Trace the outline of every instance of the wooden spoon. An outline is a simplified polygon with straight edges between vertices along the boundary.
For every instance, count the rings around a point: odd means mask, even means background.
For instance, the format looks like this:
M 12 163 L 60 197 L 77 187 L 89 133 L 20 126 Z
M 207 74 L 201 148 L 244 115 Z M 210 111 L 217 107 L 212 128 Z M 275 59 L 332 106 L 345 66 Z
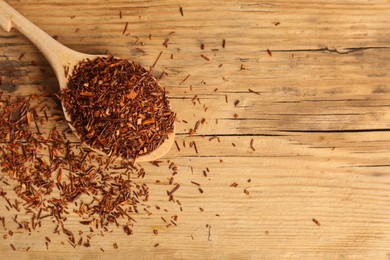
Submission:
M 75 51 L 63 45 L 39 28 L 10 6 L 4 1 L 4 0 L 0 0 L 0 26 L 8 32 L 13 28 L 15 28 L 30 40 L 41 52 L 45 56 L 55 73 L 61 90 L 67 87 L 67 77 L 65 74 L 65 67 L 69 68 L 68 75 L 71 75 L 74 67 L 76 65 L 81 61 L 87 59 L 93 60 L 99 57 L 108 57 L 105 55 L 90 55 Z M 173 131 L 163 143 L 155 150 L 148 154 L 139 156 L 136 160 L 138 162 L 153 161 L 167 154 L 174 142 L 175 132 Z M 81 139 L 74 127 L 72 126 L 70 117 L 63 106 L 64 116 L 73 132 L 81 141 Z M 103 151 L 94 148 L 84 143 L 84 145 L 100 154 L 106 155 Z

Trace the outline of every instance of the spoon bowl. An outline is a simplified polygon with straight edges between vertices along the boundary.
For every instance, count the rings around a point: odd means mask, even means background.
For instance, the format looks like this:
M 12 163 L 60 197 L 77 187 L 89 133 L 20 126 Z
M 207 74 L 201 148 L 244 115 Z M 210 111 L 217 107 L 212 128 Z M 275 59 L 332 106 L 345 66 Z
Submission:
M 0 26 L 8 32 L 13 28 L 17 29 L 21 33 L 25 36 L 38 48 L 48 61 L 54 71 L 59 84 L 60 90 L 67 88 L 68 79 L 67 76 L 72 75 L 74 67 L 84 60 L 88 59 L 93 60 L 99 57 L 107 57 L 107 55 L 91 55 L 75 51 L 61 44 L 35 25 L 9 5 L 4 0 L 0 0 Z M 147 154 L 141 155 L 137 157 L 136 162 L 144 162 L 157 160 L 169 152 L 174 142 L 175 132 L 173 129 L 173 132 L 169 134 L 167 139 L 155 150 Z M 76 130 L 71 123 L 72 122 L 70 117 L 62 103 L 62 105 L 64 116 L 70 127 L 73 132 L 79 140 L 82 140 Z M 94 148 L 84 143 L 82 144 L 101 155 L 106 155 L 103 151 Z

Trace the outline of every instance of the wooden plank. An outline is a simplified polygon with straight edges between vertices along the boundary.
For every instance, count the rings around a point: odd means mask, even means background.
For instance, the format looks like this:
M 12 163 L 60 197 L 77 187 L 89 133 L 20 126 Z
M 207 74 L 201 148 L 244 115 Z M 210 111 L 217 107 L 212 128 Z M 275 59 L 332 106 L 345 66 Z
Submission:
M 220 83 L 212 83 L 208 86 L 191 84 L 205 80 L 205 69 L 197 75 L 192 75 L 187 79 L 185 88 L 179 83 L 186 77 L 182 75 L 170 75 L 168 79 L 163 79 L 161 83 L 169 89 L 173 107 L 177 110 L 182 111 L 191 108 L 194 112 L 183 115 L 179 114 L 179 119 L 185 119 L 190 124 L 178 124 L 178 132 L 188 132 L 195 122 L 204 117 L 210 119 L 207 125 L 201 128 L 199 133 L 204 134 L 218 133 L 223 134 L 248 134 L 292 130 L 302 130 L 313 131 L 383 129 L 389 129 L 388 101 L 387 97 L 389 89 L 385 82 L 390 79 L 387 72 L 390 68 L 386 62 L 390 57 L 390 52 L 369 50 L 345 55 L 316 52 L 296 57 L 297 61 L 296 66 L 304 69 L 293 69 L 278 78 L 266 78 L 263 72 L 264 68 L 258 69 L 253 65 L 248 65 L 248 71 L 241 71 L 232 72 L 229 76 L 232 80 Z M 27 62 L 3 58 L 1 63 L 9 69 L 3 71 L 4 74 L 11 72 L 13 76 L 3 75 L 3 81 L 6 85 L 13 80 L 13 85 L 18 86 L 17 94 L 25 95 L 32 92 L 26 85 L 34 84 L 34 88 L 50 88 L 50 91 L 55 91 L 55 79 L 48 66 L 43 66 L 43 73 L 38 66 L 34 66 Z M 266 63 L 262 65 L 272 71 L 266 74 L 276 75 L 285 69 L 275 70 L 276 63 L 281 60 L 277 57 L 271 57 L 272 63 Z M 250 93 L 248 89 L 260 92 L 261 95 Z M 287 56 L 295 63 L 294 59 L 287 54 L 283 54 L 282 58 Z M 222 78 L 225 72 L 214 73 Z M 335 71 L 336 66 L 342 73 Z M 218 126 L 214 123 L 218 117 Z M 41 76 L 48 75 L 48 80 Z M 14 58 L 20 54 L 15 52 Z M 236 113 L 238 118 L 233 118 Z M 191 91 L 189 85 L 193 86 Z M 199 100 L 194 99 L 195 95 Z M 240 102 L 235 106 L 236 101 Z
M 175 194 L 175 198 L 181 201 L 183 212 L 167 201 L 165 191 L 170 189 L 166 177 L 168 163 L 164 161 L 159 168 L 146 164 L 145 169 L 148 174 L 143 182 L 147 183 L 153 198 L 152 204 L 169 209 L 169 215 L 179 214 L 178 226 L 173 229 L 166 228 L 160 218 L 164 214 L 152 208 L 153 216 L 148 216 L 144 213 L 133 215 L 137 222 L 135 226 L 135 236 L 129 238 L 117 230 L 101 238 L 92 239 L 95 250 L 102 247 L 111 254 L 117 255 L 110 242 L 116 241 L 119 245 L 120 252 L 149 251 L 146 255 L 157 253 L 162 257 L 167 257 L 174 252 L 179 253 L 184 257 L 195 257 L 194 250 L 199 250 L 198 254 L 208 255 L 211 245 L 227 257 L 235 257 L 237 252 L 243 257 L 267 252 L 274 256 L 283 250 L 294 252 L 298 247 L 301 253 L 312 255 L 334 252 L 349 255 L 349 250 L 375 250 L 379 254 L 390 240 L 386 230 L 390 227 L 387 220 L 388 202 L 389 169 L 386 164 L 388 151 L 378 151 L 375 158 L 367 158 L 367 153 L 357 153 L 352 147 L 361 145 L 360 149 L 367 148 L 356 140 L 363 139 L 372 141 L 374 149 L 381 139 L 375 134 L 367 133 L 354 136 L 347 134 L 339 138 L 338 144 L 345 143 L 336 148 L 311 146 L 318 136 L 307 137 L 258 137 L 254 139 L 255 152 L 248 149 L 251 137 L 222 137 L 221 142 L 202 150 L 211 142 L 204 138 L 198 137 L 194 138 L 201 152 L 200 156 L 187 147 L 179 152 L 174 150 L 165 159 L 172 160 L 179 166 L 179 174 L 175 180 L 181 184 L 180 190 Z M 90 252 L 82 249 L 75 249 L 59 244 L 65 239 L 57 236 L 49 235 L 54 242 L 50 246 L 49 254 L 55 256 L 56 252 L 52 252 L 51 248 L 69 255 L 83 253 L 87 258 Z M 17 243 L 26 234 L 19 232 L 10 240 L 5 240 L 1 245 L 3 251 L 10 251 L 8 243 L 16 242 L 23 250 L 29 245 L 28 241 Z M 43 229 L 31 237 L 37 241 L 44 241 L 44 236 L 52 233 L 53 228 L 50 223 L 44 222 Z M 44 242 L 34 244 L 32 251 L 46 251 L 45 246 Z M 77 228 L 78 219 L 73 216 L 67 222 L 68 227 Z M 318 141 L 329 142 L 337 136 L 331 134 Z M 191 181 L 199 183 L 204 191 L 201 195 Z M 207 166 L 210 170 L 207 178 L 201 173 Z M 208 230 L 206 224 L 211 226 L 211 241 L 208 240 Z M 151 231 L 157 227 L 160 231 L 157 237 Z M 321 226 L 314 225 L 312 217 L 320 222 Z M 305 139 L 305 144 L 290 139 Z M 154 243 L 159 243 L 162 248 L 154 249 Z M 190 138 L 177 138 L 179 143 Z M 249 195 L 244 194 L 243 189 L 249 190 Z M 162 184 L 156 184 L 154 180 L 161 180 Z M 238 183 L 238 187 L 229 187 L 234 183 Z M 7 226 L 12 226 L 12 221 L 8 220 Z M 317 237 L 327 237 L 326 242 Z M 233 147 L 230 143 L 237 143 L 238 147 Z M 292 242 L 281 245 L 287 239 Z M 205 212 L 199 211 L 200 206 Z M 240 249 L 244 242 L 245 248 Z M 354 140 L 353 146 L 350 140 Z
M 158 168 L 148 163 L 142 165 L 148 174 L 136 182 L 147 184 L 150 190 L 150 216 L 143 211 L 135 215 L 134 235 L 127 237 L 121 229 L 93 238 L 90 247 L 70 247 L 65 237 L 52 234 L 55 227 L 47 218 L 40 229 L 28 235 L 17 229 L 11 218 L 17 213 L 5 210 L 6 201 L 0 200 L 1 215 L 7 218 L 7 231 L 0 226 L 0 235 L 4 236 L 10 228 L 15 233 L 0 242 L 0 249 L 4 258 L 35 259 L 39 257 L 88 259 L 141 257 L 149 259 L 183 258 L 222 259 L 271 258 L 324 258 L 387 259 L 390 239 L 389 204 L 389 112 L 390 2 L 385 0 L 301 1 L 294 3 L 285 0 L 267 1 L 160 1 L 64 1 L 34 0 L 24 1 L 8 0 L 10 4 L 61 42 L 77 50 L 92 53 L 110 53 L 139 62 L 146 67 L 151 66 L 161 51 L 162 55 L 153 72 L 156 77 L 163 75 L 160 83 L 168 89 L 173 108 L 178 112 L 177 141 L 180 151 L 174 146 Z M 13 96 L 37 93 L 54 93 L 58 90 L 55 77 L 44 58 L 25 38 L 15 31 L 8 33 L 0 31 L 0 90 L 10 90 Z M 169 202 L 166 193 L 173 188 L 167 181 L 171 174 L 168 159 L 180 168 L 174 180 L 181 185 L 174 195 L 183 206 Z M 51 120 L 41 127 L 44 133 L 56 124 L 61 132 L 67 127 L 65 122 Z M 82 229 L 75 214 L 70 214 L 66 224 L 75 230 Z M 49 116 L 61 112 L 53 96 L 44 100 L 53 109 Z M 168 218 L 178 214 L 177 227 L 167 227 L 160 217 Z M 187 136 L 190 130 L 202 117 L 207 121 L 199 126 L 196 136 Z M 11 199 L 15 199 L 13 187 L 0 185 Z M 45 235 L 51 238 L 48 251 L 45 244 Z M 123 28 L 128 21 L 128 35 L 123 35 Z M 189 144 L 196 141 L 198 153 Z M 201 184 L 203 193 L 191 181 Z M 69 135 L 70 141 L 78 143 L 74 136 Z M 18 213 L 20 219 L 27 218 L 26 214 Z M 162 43 L 169 38 L 167 49 Z M 9 244 L 17 246 L 15 253 Z M 31 247 L 31 252 L 25 253 L 26 247 Z M 115 241 L 120 248 L 112 248 Z M 210 169 L 205 178 L 203 171 Z M 179 10 L 180 5 L 183 9 L 183 17 Z M 222 47 L 223 38 L 227 46 Z M 252 138 L 254 151 L 250 146 Z
M 390 18 L 388 2 L 384 0 L 379 0 L 374 3 L 365 0 L 357 1 L 318 1 L 314 3 L 310 1 L 300 1 L 296 3 L 290 3 L 282 0 L 270 2 L 243 1 L 239 2 L 228 1 L 221 4 L 215 0 L 211 9 L 208 1 L 200 0 L 195 3 L 185 4 L 173 1 L 139 1 L 130 3 L 117 1 L 104 2 L 98 1 L 86 1 L 82 3 L 58 1 L 33 1 L 27 5 L 14 0 L 9 2 L 23 13 L 27 14 L 33 22 L 45 24 L 44 28 L 51 34 L 64 33 L 73 34 L 72 40 L 63 36 L 74 43 L 80 43 L 80 38 L 74 34 L 74 30 L 82 25 L 83 40 L 92 37 L 100 38 L 105 37 L 98 42 L 115 43 L 117 38 L 121 37 L 125 20 L 131 24 L 129 31 L 136 36 L 142 35 L 146 38 L 149 34 L 154 32 L 161 37 L 172 31 L 178 33 L 177 45 L 186 46 L 197 41 L 196 37 L 209 38 L 220 45 L 221 37 L 228 37 L 230 46 L 238 44 L 257 45 L 259 49 L 264 50 L 268 48 L 283 50 L 299 45 L 299 49 L 357 47 L 379 47 L 388 46 L 385 35 L 389 35 L 388 23 Z M 184 16 L 180 15 L 179 6 L 183 6 Z M 122 20 L 118 19 L 120 9 L 123 14 Z M 379 29 L 383 37 L 377 37 Z M 245 38 L 241 33 L 245 28 Z M 274 22 L 281 22 L 277 27 Z M 74 20 L 69 18 L 75 16 Z

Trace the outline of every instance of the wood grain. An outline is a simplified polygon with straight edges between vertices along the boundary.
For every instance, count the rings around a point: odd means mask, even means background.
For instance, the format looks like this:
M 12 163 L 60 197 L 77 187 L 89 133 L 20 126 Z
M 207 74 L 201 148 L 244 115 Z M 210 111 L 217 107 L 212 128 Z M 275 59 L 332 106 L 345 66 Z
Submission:
M 0 242 L 0 249 L 4 258 L 33 259 L 39 258 L 78 259 L 114 258 L 177 259 L 187 258 L 218 259 L 311 259 L 315 258 L 390 259 L 390 201 L 389 197 L 390 179 L 390 85 L 390 1 L 305 1 L 208 1 L 122 1 L 8 0 L 9 4 L 62 43 L 78 51 L 94 54 L 110 53 L 139 62 L 146 67 L 151 67 L 161 50 L 162 55 L 153 72 L 157 78 L 164 72 L 160 82 L 168 91 L 174 109 L 178 112 L 177 139 L 181 151 L 173 147 L 159 168 L 143 163 L 147 174 L 144 181 L 151 189 L 151 205 L 158 205 L 179 216 L 178 227 L 166 228 L 160 217 L 164 213 L 154 210 L 150 217 L 144 212 L 136 215 L 135 235 L 128 237 L 120 230 L 91 240 L 92 248 L 62 246 L 65 237 L 54 236 L 50 221 L 29 236 L 14 229 L 14 236 Z M 0 31 L 0 88 L 11 90 L 13 96 L 44 92 L 55 93 L 58 89 L 54 75 L 44 58 L 29 41 L 15 31 L 8 33 Z M 176 180 L 181 186 L 174 196 L 182 202 L 183 213 L 166 197 L 168 170 L 167 160 L 174 161 L 180 169 Z M 190 129 L 204 117 L 207 123 L 200 125 L 196 136 L 188 136 Z M 190 181 L 200 182 L 205 193 L 200 193 Z M 11 214 L 3 209 L 0 216 L 6 216 L 12 227 Z M 194 140 L 199 150 L 198 154 L 187 145 Z M 47 251 L 44 237 L 50 234 L 52 241 Z M 78 218 L 71 217 L 67 222 L 77 228 Z M 48 96 L 47 105 L 56 107 L 54 99 Z M 207 166 L 211 170 L 206 179 L 202 173 Z M 58 129 L 63 130 L 67 124 L 58 121 Z M 123 28 L 128 21 L 128 35 L 123 35 Z M 18 250 L 12 251 L 9 243 L 14 243 Z M 119 243 L 116 251 L 112 246 L 113 242 Z M 167 49 L 162 43 L 169 38 Z M 153 234 L 153 229 L 160 230 L 157 236 Z M 250 148 L 252 138 L 255 151 Z M 31 252 L 23 252 L 30 245 Z M 235 181 L 238 187 L 229 187 Z M 247 90 L 258 91 L 260 96 Z M 180 5 L 183 9 L 183 17 L 179 10 Z M 8 232 L 0 228 L 0 234 Z

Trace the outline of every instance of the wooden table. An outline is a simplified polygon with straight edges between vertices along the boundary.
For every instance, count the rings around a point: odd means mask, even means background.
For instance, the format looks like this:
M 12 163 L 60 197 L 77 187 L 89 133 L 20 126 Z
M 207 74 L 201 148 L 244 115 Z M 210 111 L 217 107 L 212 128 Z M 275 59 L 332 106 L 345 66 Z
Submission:
M 151 196 L 150 205 L 158 205 L 179 216 L 176 227 L 166 227 L 159 217 L 164 214 L 154 209 L 151 217 L 144 213 L 135 215 L 134 235 L 126 236 L 121 229 L 92 241 L 90 248 L 61 245 L 65 238 L 54 234 L 51 226 L 45 226 L 30 235 L 15 229 L 13 236 L 0 242 L 1 259 L 91 259 L 102 258 L 117 259 L 140 258 L 151 259 L 186 258 L 209 259 L 252 259 L 309 258 L 388 259 L 390 247 L 390 44 L 390 1 L 383 0 L 325 1 L 226 1 L 220 0 L 174 1 L 132 1 L 8 0 L 9 4 L 62 43 L 76 50 L 88 53 L 109 53 L 134 60 L 149 68 L 163 51 L 153 72 L 169 93 L 173 109 L 178 112 L 177 139 L 180 151 L 174 146 L 160 167 L 143 164 L 147 174 L 143 181 L 150 187 Z M 48 92 L 58 89 L 53 72 L 39 51 L 14 29 L 10 34 L 0 30 L 0 63 L 1 89 L 9 89 L 14 96 L 36 93 L 41 89 Z M 174 196 L 182 203 L 182 210 L 168 199 L 166 192 L 172 188 L 166 183 L 170 175 L 167 160 L 173 161 L 180 168 L 176 180 L 181 186 Z M 206 119 L 193 137 L 188 134 L 198 120 Z M 1 214 L 12 224 L 12 215 L 2 206 Z M 52 241 L 47 251 L 44 238 L 49 235 Z M 192 141 L 196 142 L 199 153 L 187 145 Z M 200 193 L 192 181 L 200 183 L 204 193 Z M 77 225 L 78 219 L 74 217 L 67 220 Z M 10 243 L 16 245 L 17 251 L 11 250 Z M 158 236 L 153 233 L 154 229 L 160 230 Z M 66 123 L 59 123 L 60 128 L 66 127 Z M 208 167 L 207 178 L 202 175 Z M 7 232 L 0 227 L 1 236 Z M 119 249 L 112 248 L 115 241 Z M 24 252 L 29 245 L 32 251 Z

